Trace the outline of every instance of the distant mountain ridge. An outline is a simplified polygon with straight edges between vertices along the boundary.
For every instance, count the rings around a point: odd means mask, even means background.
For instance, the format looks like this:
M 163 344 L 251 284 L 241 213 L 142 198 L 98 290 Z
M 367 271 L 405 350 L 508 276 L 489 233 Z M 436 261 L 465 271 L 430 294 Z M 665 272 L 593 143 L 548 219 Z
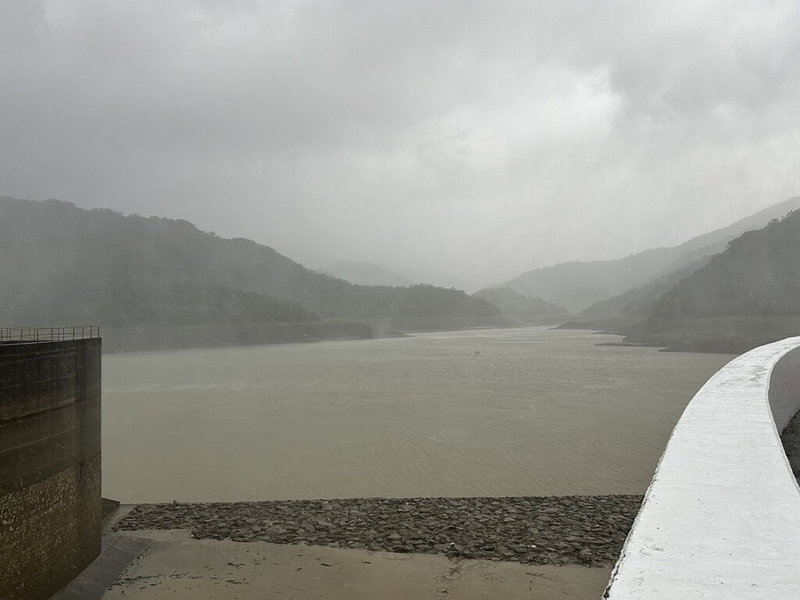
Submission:
M 749 231 L 731 241 L 727 249 L 711 258 L 707 263 L 681 279 L 655 301 L 647 319 L 627 328 L 628 340 L 683 349 L 706 351 L 741 352 L 761 344 L 800 334 L 800 210 L 796 210 L 781 220 L 774 219 L 762 229 Z
M 232 327 L 242 333 L 245 328 L 271 324 L 304 322 L 319 323 L 321 319 L 347 319 L 379 323 L 388 328 L 454 328 L 495 323 L 501 312 L 483 299 L 469 297 L 465 292 L 421 285 L 404 288 L 359 286 L 312 271 L 268 247 L 246 239 L 226 239 L 201 231 L 187 221 L 123 214 L 105 209 L 84 210 L 72 204 L 55 200 L 39 202 L 0 197 L 0 326 L 50 326 L 91 323 L 117 328 L 144 327 Z M 353 335 L 364 337 L 364 328 L 358 323 L 351 328 Z M 345 325 L 334 328 L 338 335 L 347 335 Z M 314 325 L 313 331 L 333 331 Z M 227 336 L 235 343 L 238 333 Z M 298 329 L 297 336 L 311 335 Z
M 505 316 L 533 324 L 553 324 L 561 322 L 569 315 L 565 307 L 546 302 L 540 298 L 533 298 L 522 294 L 510 288 L 484 288 L 473 295 L 486 300 L 499 308 Z
M 668 319 L 695 318 L 714 316 L 748 316 L 761 315 L 784 316 L 800 316 L 800 211 L 794 211 L 782 220 L 774 220 L 761 229 L 747 232 L 731 242 L 725 251 L 715 256 L 704 266 L 685 278 L 658 299 L 652 310 L 653 317 Z
M 654 305 L 661 295 L 668 291 L 682 279 L 691 274 L 706 264 L 711 260 L 712 254 L 692 261 L 639 287 L 630 289 L 620 294 L 598 302 L 584 309 L 575 319 L 589 322 L 594 321 L 612 319 L 619 317 L 644 317 L 650 314 Z
M 320 272 L 357 285 L 400 287 L 410 286 L 420 282 L 414 282 L 399 274 L 384 267 L 367 262 L 359 261 L 341 261 L 320 269 Z
M 583 262 L 577 261 L 559 264 L 526 272 L 503 284 L 524 294 L 542 298 L 549 302 L 566 306 L 573 313 L 581 312 L 594 304 L 647 284 L 725 249 L 727 242 L 747 231 L 760 228 L 773 219 L 783 217 L 791 211 L 800 208 L 800 195 L 772 206 L 723 228 L 696 237 L 678 246 L 652 249 L 615 260 Z

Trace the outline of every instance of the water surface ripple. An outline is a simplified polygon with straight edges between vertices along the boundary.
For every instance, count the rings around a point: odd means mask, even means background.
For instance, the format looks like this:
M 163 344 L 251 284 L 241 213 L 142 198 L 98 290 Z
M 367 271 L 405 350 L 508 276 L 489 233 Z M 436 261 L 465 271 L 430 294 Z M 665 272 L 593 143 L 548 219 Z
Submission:
M 659 352 L 654 349 L 595 345 L 619 340 L 616 336 L 541 328 L 524 328 L 421 334 L 406 338 L 117 354 L 104 356 L 103 391 L 103 495 L 126 502 L 259 500 L 361 497 L 504 496 L 642 494 L 674 424 L 695 392 L 731 356 Z

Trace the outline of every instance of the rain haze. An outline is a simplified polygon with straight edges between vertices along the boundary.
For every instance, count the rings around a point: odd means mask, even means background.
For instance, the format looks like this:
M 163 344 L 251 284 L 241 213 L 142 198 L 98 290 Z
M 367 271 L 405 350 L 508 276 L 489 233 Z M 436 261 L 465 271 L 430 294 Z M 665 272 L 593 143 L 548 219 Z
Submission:
M 585 599 L 706 596 L 800 598 L 800 411 L 800 302 L 800 3 L 796 0 L 479 0 L 0 0 L 0 599 L 99 596 L 106 600 L 258 599 L 487 598 Z M 647 592 L 625 594 L 626 580 Z
M 800 136 L 800 18 L 796 2 L 727 1 L 691 2 L 393 2 L 243 1 L 116 2 L 58 0 L 2 3 L 0 27 L 0 177 L 3 195 L 33 199 L 58 198 L 82 206 L 185 219 L 221 236 L 251 238 L 315 269 L 338 260 L 356 260 L 455 277 L 474 287 L 500 282 L 526 270 L 563 261 L 616 258 L 651 247 L 680 243 L 796 194 Z

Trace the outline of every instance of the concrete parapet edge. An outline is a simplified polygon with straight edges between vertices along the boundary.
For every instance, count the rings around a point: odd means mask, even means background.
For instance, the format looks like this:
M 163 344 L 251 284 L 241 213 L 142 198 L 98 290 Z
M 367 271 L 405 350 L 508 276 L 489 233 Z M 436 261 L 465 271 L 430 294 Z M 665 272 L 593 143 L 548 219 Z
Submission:
M 704 598 L 800 599 L 800 492 L 778 435 L 800 407 L 800 336 L 759 347 L 736 358 L 711 377 L 692 399 L 672 433 L 603 597 L 615 600 L 685 599 Z

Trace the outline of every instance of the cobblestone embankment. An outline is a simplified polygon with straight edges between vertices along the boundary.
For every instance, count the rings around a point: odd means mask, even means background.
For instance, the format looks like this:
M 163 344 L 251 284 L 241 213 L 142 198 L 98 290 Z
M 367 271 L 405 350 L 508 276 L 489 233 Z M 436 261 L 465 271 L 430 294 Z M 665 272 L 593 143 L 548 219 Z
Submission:
M 800 485 L 800 411 L 789 422 L 781 435 L 781 441 L 793 472 Z
M 442 498 L 381 498 L 215 503 L 141 504 L 115 526 L 120 530 L 159 529 L 189 529 L 197 539 L 229 539 L 242 542 L 257 541 L 288 544 L 306 544 L 382 551 L 444 554 L 449 557 L 503 560 L 542 565 L 610 566 L 615 562 L 641 503 L 641 495 L 597 496 Z

